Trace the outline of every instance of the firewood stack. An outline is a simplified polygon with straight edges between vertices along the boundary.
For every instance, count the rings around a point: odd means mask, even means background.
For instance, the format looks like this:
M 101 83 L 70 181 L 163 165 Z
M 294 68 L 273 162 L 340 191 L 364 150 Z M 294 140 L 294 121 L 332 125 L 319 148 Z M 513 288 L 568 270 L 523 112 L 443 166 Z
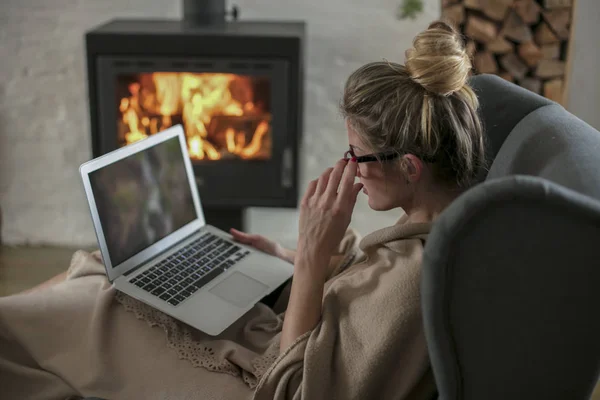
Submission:
M 467 48 L 473 55 L 474 72 L 495 74 L 552 100 L 562 103 L 566 72 L 567 54 L 574 0 L 442 0 L 443 17 L 453 22 L 465 35 L 467 42 Z

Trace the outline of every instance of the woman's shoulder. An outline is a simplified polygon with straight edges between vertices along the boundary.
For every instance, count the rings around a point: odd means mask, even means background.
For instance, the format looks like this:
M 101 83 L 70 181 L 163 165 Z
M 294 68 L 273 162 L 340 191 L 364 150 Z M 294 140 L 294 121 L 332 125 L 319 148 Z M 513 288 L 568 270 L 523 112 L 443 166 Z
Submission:
M 410 308 L 418 304 L 420 300 L 420 283 L 423 247 L 419 239 L 405 240 L 391 241 L 381 245 L 369 247 L 358 259 L 343 272 L 327 283 L 325 290 L 325 307 L 336 307 L 340 308 L 355 307 L 362 305 L 367 309 L 377 308 L 383 305 L 389 305 L 391 300 L 395 308 L 402 307 Z
M 402 247 L 406 246 L 407 242 L 419 243 L 424 243 L 432 227 L 432 223 L 412 223 L 408 222 L 406 216 L 402 216 L 396 224 L 375 231 L 367 235 L 360 241 L 359 246 L 362 251 L 367 252 L 372 248 L 383 247 Z
M 414 234 L 394 236 L 390 234 L 387 239 L 365 245 L 364 238 L 360 245 L 361 249 L 351 263 L 341 274 L 336 277 L 334 286 L 342 287 L 344 286 L 355 287 L 366 286 L 371 287 L 380 286 L 378 282 L 383 280 L 400 282 L 404 285 L 410 282 L 417 286 L 420 279 L 420 273 L 425 240 L 427 235 L 416 229 Z

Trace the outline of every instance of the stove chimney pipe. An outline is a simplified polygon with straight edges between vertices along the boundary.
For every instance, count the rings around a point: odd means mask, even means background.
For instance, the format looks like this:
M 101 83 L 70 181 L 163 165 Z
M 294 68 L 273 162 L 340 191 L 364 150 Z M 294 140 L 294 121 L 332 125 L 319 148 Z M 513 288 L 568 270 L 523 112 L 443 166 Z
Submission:
M 186 24 L 192 25 L 203 25 L 224 24 L 227 12 L 226 11 L 225 0 L 183 0 L 183 19 Z M 237 15 L 237 10 L 234 8 L 234 19 Z

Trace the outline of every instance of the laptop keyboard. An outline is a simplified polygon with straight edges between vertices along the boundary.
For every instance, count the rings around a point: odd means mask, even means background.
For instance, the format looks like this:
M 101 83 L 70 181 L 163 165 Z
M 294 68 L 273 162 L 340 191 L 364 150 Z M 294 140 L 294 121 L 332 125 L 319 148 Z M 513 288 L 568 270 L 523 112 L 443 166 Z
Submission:
M 218 275 L 235 264 L 248 255 L 250 251 L 243 249 L 231 242 L 210 233 L 205 233 L 199 238 L 131 280 L 131 283 L 174 306 L 177 306 Z

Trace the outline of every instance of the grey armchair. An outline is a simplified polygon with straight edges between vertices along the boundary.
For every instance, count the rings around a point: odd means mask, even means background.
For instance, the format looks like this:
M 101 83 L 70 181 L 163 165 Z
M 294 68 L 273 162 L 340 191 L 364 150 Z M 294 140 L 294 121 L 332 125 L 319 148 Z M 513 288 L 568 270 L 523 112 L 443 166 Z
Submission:
M 482 115 L 488 138 L 488 157 L 493 161 L 489 170 L 481 173 L 481 183 L 458 198 L 436 221 L 425 248 L 422 282 L 422 303 L 425 331 L 440 400 L 589 399 L 597 380 L 600 368 L 600 133 L 558 105 L 495 76 L 481 75 L 471 79 L 482 104 Z

